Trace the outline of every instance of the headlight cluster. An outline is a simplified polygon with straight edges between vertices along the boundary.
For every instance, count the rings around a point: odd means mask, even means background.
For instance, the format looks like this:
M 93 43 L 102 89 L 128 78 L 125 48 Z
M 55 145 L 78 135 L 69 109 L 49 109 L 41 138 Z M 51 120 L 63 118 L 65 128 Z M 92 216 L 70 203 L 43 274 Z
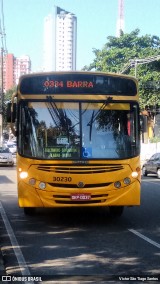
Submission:
M 42 190 L 44 190 L 46 187 L 46 183 L 44 182 L 39 182 L 34 178 L 30 178 L 28 182 L 31 186 L 37 185 L 35 184 L 37 183 L 38 188 Z M 20 168 L 19 171 L 19 177 L 22 179 L 26 179 L 28 177 L 28 173 L 24 171 L 23 172 Z
M 129 185 L 131 183 L 131 179 L 128 177 L 127 177 L 123 179 L 123 181 L 119 182 L 121 181 L 116 181 L 114 184 L 115 188 L 117 188 L 117 189 L 121 187 L 122 186 L 122 182 L 126 185 Z
M 44 190 L 46 187 L 46 183 L 44 182 L 38 182 L 37 185 L 39 189 Z M 37 181 L 35 180 L 37 179 L 31 178 L 29 180 L 29 184 L 33 186 L 35 185 Z
M 116 181 L 114 184 L 115 188 L 119 189 L 120 188 L 124 185 L 129 185 L 131 183 L 131 179 L 128 177 L 125 178 L 121 181 Z M 138 174 L 139 170 L 137 167 L 136 171 L 132 172 L 131 176 L 133 177 L 131 178 L 137 178 L 139 173 Z

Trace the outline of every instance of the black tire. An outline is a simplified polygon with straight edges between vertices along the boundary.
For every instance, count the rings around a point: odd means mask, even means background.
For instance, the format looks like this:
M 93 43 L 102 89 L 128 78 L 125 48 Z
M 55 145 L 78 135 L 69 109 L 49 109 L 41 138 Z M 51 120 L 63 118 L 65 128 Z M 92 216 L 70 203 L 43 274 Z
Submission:
M 142 169 L 142 174 L 143 176 L 147 176 L 147 174 L 148 174 L 146 169 L 144 165 Z
M 33 216 L 35 213 L 35 208 L 31 207 L 24 207 L 24 214 L 26 215 Z
M 110 206 L 109 209 L 111 217 L 120 217 L 122 215 L 124 208 L 124 206 Z
M 157 176 L 159 180 L 160 178 L 160 169 L 157 169 Z
M 12 163 L 7 166 L 9 167 L 13 167 L 14 165 L 14 163 Z

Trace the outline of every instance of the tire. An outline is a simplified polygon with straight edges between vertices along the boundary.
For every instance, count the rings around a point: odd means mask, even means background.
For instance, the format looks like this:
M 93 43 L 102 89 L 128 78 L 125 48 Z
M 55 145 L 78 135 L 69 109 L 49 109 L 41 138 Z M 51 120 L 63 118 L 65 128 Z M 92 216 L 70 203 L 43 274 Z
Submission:
M 12 163 L 7 166 L 12 167 L 14 166 L 14 163 Z
M 159 180 L 160 178 L 160 169 L 157 169 L 157 176 Z
M 147 176 L 147 174 L 148 174 L 146 169 L 144 165 L 142 169 L 142 174 L 143 176 Z
M 24 214 L 26 215 L 33 216 L 35 213 L 35 208 L 31 207 L 24 207 Z
M 124 208 L 124 206 L 110 206 L 109 209 L 111 217 L 120 217 L 122 215 Z

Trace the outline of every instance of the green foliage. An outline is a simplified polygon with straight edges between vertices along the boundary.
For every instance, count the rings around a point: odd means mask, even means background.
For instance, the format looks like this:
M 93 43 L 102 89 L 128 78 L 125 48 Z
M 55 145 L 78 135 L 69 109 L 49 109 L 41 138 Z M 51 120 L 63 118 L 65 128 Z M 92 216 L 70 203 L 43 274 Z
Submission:
M 130 62 L 130 60 L 142 59 L 160 56 L 160 37 L 153 35 L 154 36 L 149 35 L 139 36 L 140 31 L 137 29 L 128 34 L 125 34 L 122 32 L 120 37 L 115 37 L 111 36 L 107 37 L 107 42 L 101 50 L 97 49 L 92 49 L 95 56 L 93 62 L 88 66 L 86 66 L 82 69 L 90 71 L 93 70 L 107 72 L 112 72 L 121 73 Z M 126 69 L 126 74 L 138 77 L 139 84 L 140 104 L 142 110 L 147 105 L 151 105 L 156 104 L 160 105 L 160 60 L 156 61 L 153 61 L 146 64 L 138 64 L 136 68 L 131 68 Z
M 155 137 L 150 138 L 150 143 L 156 143 L 160 142 L 160 138 L 155 136 Z
M 7 126 L 6 118 L 7 108 L 7 104 L 10 100 L 11 102 L 11 98 L 13 94 L 16 90 L 16 86 L 15 86 L 11 89 L 7 90 L 7 91 L 4 95 L 3 110 L 3 115 L 4 113 L 3 118 L 3 125 L 5 129 Z
M 7 91 L 4 95 L 4 103 L 11 100 L 11 98 L 13 94 L 16 90 L 16 86 L 14 86 L 14 87 L 8 90 Z

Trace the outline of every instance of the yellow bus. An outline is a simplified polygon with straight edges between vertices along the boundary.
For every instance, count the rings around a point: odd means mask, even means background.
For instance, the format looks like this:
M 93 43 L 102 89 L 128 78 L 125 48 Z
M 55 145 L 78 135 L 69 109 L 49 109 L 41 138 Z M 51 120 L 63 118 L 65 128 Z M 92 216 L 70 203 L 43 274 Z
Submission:
M 32 214 L 35 208 L 42 207 L 62 207 L 105 206 L 109 208 L 111 215 L 120 216 L 125 206 L 140 205 L 140 126 L 137 82 L 135 78 L 119 74 L 96 72 L 50 72 L 24 75 L 20 78 L 16 93 L 12 100 L 10 118 L 12 122 L 12 128 L 17 134 L 17 144 L 18 196 L 19 206 L 24 209 L 25 214 Z

